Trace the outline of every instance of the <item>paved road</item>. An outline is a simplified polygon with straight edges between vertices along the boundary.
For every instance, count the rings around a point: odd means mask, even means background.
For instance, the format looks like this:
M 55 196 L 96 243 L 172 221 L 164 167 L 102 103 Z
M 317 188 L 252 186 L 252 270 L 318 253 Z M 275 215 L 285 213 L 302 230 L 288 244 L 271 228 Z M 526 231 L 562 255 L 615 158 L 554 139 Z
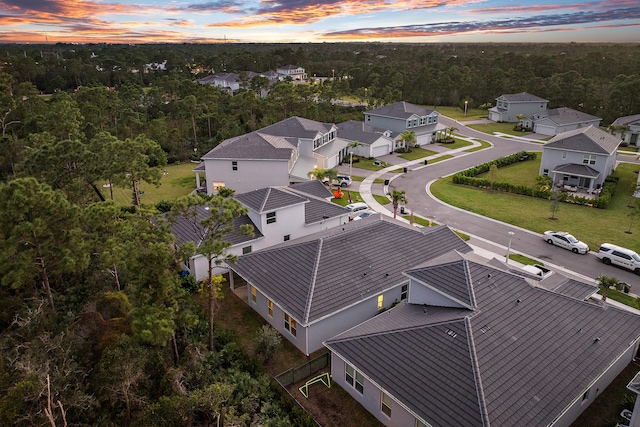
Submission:
M 553 266 L 579 273 L 583 279 L 593 279 L 602 274 L 616 277 L 630 284 L 636 284 L 635 292 L 640 291 L 640 278 L 631 272 L 602 264 L 593 254 L 580 255 L 549 245 L 543 241 L 540 234 L 523 229 L 447 205 L 430 196 L 428 192 L 428 184 L 440 178 L 482 163 L 524 150 L 533 151 L 541 151 L 540 144 L 521 141 L 511 138 L 503 138 L 479 132 L 451 119 L 441 116 L 439 121 L 447 126 L 453 125 L 459 129 L 458 134 L 486 141 L 492 144 L 492 148 L 472 153 L 459 152 L 451 159 L 424 166 L 423 162 L 408 166 L 409 172 L 405 174 L 400 174 L 391 180 L 390 188 L 398 188 L 406 191 L 410 209 L 417 214 L 441 224 L 445 224 L 472 236 L 471 244 L 499 254 L 505 254 L 509 241 L 508 231 L 515 232 L 511 244 L 511 250 L 543 261 L 546 265 Z M 363 184 L 368 184 L 367 179 Z

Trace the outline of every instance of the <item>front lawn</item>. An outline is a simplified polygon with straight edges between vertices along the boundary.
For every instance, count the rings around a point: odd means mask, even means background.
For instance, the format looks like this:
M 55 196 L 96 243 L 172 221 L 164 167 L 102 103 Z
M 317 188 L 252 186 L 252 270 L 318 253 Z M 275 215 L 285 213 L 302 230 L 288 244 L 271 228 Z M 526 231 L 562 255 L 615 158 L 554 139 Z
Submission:
M 489 134 L 500 133 L 517 136 L 524 136 L 531 135 L 531 132 L 527 132 L 517 131 L 513 129 L 515 123 L 504 123 L 488 122 L 490 123 L 474 124 L 468 124 L 467 127 Z
M 452 177 L 443 178 L 432 185 L 431 190 L 436 197 L 451 205 L 530 230 L 541 233 L 547 230 L 559 230 L 568 231 L 587 243 L 593 249 L 597 249 L 601 243 L 608 241 L 640 252 L 640 218 L 632 222 L 629 216 L 630 187 L 637 179 L 638 165 L 622 163 L 618 166 L 614 175 L 620 178 L 617 191 L 607 209 L 601 209 L 565 203 L 560 203 L 560 209 L 556 214 L 557 220 L 551 220 L 550 201 L 531 197 L 476 188 L 452 184 Z M 538 163 L 533 161 L 518 162 L 502 172 L 517 176 L 519 172 L 523 174 L 530 173 L 531 163 Z M 630 223 L 632 234 L 627 234 Z
M 472 108 L 468 107 L 466 115 L 465 116 L 464 107 L 439 106 L 435 107 L 431 106 L 426 106 L 426 108 L 430 108 L 436 110 L 442 115 L 451 118 L 455 120 L 464 121 L 478 120 L 488 117 L 488 112 L 486 109 L 482 109 Z
M 142 204 L 153 205 L 163 200 L 170 201 L 183 196 L 189 195 L 196 187 L 195 173 L 192 171 L 198 164 L 187 162 L 185 163 L 168 165 L 164 168 L 165 174 L 162 176 L 159 187 L 142 182 L 139 186 Z M 131 188 L 114 187 L 113 191 L 114 195 L 114 202 L 119 205 L 132 205 L 132 192 Z M 101 189 L 106 199 L 110 199 L 110 194 L 108 186 Z
M 496 182 L 508 182 L 517 185 L 522 185 L 530 187 L 536 186 L 536 177 L 538 176 L 540 167 L 541 155 L 537 159 L 519 162 L 497 169 L 496 176 Z M 487 172 L 476 176 L 476 178 L 488 179 L 489 173 Z
M 377 171 L 389 166 L 386 162 L 378 160 L 374 158 L 370 158 L 358 157 L 354 156 L 354 160 L 358 160 L 353 162 L 352 167 L 355 168 L 374 171 Z M 377 162 L 378 164 L 374 164 Z
M 461 148 L 463 147 L 472 145 L 473 143 L 466 140 L 463 140 L 458 138 L 454 138 L 455 143 L 447 144 L 441 144 L 443 143 L 437 144 L 445 148 L 450 149 L 454 149 Z
M 399 157 L 409 161 L 414 160 L 420 159 L 438 154 L 438 153 L 434 151 L 421 148 L 417 148 L 413 147 L 415 148 L 410 148 L 410 152 L 400 154 Z

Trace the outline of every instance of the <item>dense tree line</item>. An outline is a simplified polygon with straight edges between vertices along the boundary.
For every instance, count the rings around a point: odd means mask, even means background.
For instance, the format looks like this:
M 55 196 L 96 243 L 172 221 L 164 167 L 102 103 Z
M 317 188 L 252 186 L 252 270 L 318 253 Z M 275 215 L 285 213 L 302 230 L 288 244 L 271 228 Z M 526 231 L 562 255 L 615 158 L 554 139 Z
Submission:
M 503 93 L 527 91 L 551 100 L 551 106 L 567 106 L 598 115 L 607 121 L 640 111 L 640 85 L 638 45 L 402 45 L 364 44 L 273 45 L 4 45 L 0 52 L 0 306 L 0 423 L 16 425 L 308 425 L 309 419 L 296 410 L 267 376 L 255 355 L 244 352 L 232 334 L 211 327 L 219 283 L 212 278 L 200 285 L 180 276 L 179 262 L 188 254 L 176 247 L 166 222 L 158 220 L 159 209 L 139 203 L 139 182 L 158 183 L 164 164 L 197 158 L 225 139 L 258 129 L 294 115 L 329 123 L 361 118 L 365 108 L 401 100 L 427 105 L 486 105 Z M 196 79 L 215 72 L 266 71 L 288 63 L 305 67 L 314 84 L 277 83 L 264 99 L 255 94 L 264 81 L 256 80 L 233 97 L 215 87 L 195 83 Z M 225 198 L 196 200 L 192 197 L 163 206 L 161 210 L 186 213 L 197 204 L 233 209 Z M 131 188 L 131 206 L 116 206 L 111 200 L 112 185 Z M 217 237 L 206 245 L 211 266 L 225 250 Z M 346 96 L 358 98 L 369 104 L 362 107 L 338 106 L 330 100 Z

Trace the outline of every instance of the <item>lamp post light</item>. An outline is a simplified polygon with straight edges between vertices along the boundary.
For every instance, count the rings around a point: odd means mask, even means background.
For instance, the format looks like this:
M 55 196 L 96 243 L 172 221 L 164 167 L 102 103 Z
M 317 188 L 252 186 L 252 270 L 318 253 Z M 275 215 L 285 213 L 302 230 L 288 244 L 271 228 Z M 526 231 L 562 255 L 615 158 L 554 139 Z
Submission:
M 464 103 L 464 116 L 466 117 L 467 114 L 468 100 L 465 100 Z
M 332 78 L 335 78 L 335 69 L 332 69 Z
M 508 264 L 509 260 L 510 249 L 511 247 L 512 238 L 515 234 L 514 232 L 510 231 L 508 233 L 509 237 L 509 241 L 507 250 L 506 259 L 506 264 Z

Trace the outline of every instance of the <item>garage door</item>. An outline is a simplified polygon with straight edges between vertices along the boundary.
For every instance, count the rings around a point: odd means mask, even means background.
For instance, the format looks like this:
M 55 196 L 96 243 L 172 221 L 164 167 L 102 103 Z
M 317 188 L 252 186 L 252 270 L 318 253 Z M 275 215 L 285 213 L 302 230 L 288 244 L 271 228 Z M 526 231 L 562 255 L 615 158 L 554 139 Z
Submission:
M 534 132 L 538 134 L 546 135 L 551 136 L 555 135 L 555 127 L 542 125 L 536 125 L 534 129 Z
M 371 149 L 371 153 L 372 157 L 378 157 L 383 156 L 389 154 L 390 150 L 390 147 L 386 145 L 380 145 L 378 146 L 373 146 Z

